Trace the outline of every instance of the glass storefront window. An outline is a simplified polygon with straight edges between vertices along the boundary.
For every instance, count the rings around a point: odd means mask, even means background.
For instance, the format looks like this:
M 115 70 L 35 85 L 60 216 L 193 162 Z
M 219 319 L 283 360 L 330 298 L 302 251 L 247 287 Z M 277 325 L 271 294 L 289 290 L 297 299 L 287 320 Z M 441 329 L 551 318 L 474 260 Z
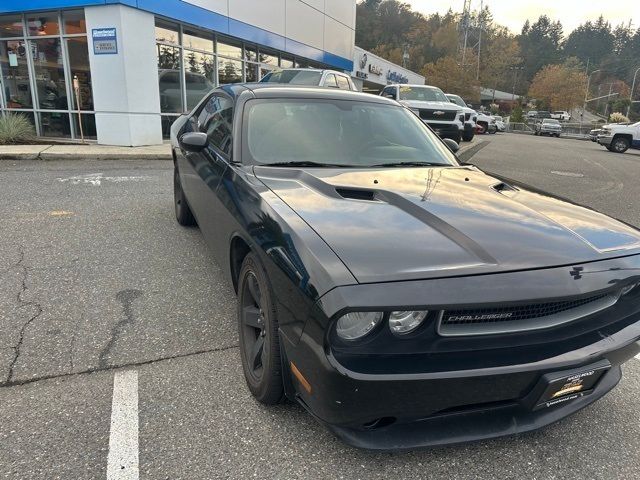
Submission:
M 260 50 L 259 58 L 259 62 L 261 63 L 270 65 L 274 66 L 278 66 L 279 62 L 277 53 L 273 52 L 266 52 L 262 50 Z
M 173 25 L 165 24 L 157 24 L 155 28 L 156 40 L 157 42 L 170 43 L 178 45 L 179 43 L 179 34 L 178 27 Z
M 221 85 L 233 83 L 239 83 L 243 81 L 242 61 L 220 58 L 218 61 L 218 84 Z
M 81 138 L 93 140 L 97 139 L 97 133 L 95 119 L 95 115 L 91 114 L 72 114 L 72 120 L 74 123 L 75 133 L 76 137 Z
M 204 51 L 206 52 L 213 53 L 214 46 L 213 39 L 211 35 L 207 35 L 203 33 L 191 31 L 185 29 L 183 35 L 183 46 L 186 48 Z
M 72 11 L 64 11 L 63 13 L 64 33 L 69 35 L 74 34 L 81 34 L 87 32 L 86 27 L 85 15 L 83 10 L 74 10 Z
M 42 136 L 48 137 L 69 138 L 71 137 L 71 132 L 68 113 L 60 113 L 56 112 L 48 113 L 43 112 L 39 114 L 40 118 L 41 132 Z
M 294 65 L 293 58 L 283 56 L 280 61 L 280 66 L 284 68 L 293 68 Z
M 27 18 L 28 35 L 31 36 L 58 35 L 60 32 L 57 12 L 49 12 L 45 13 L 30 15 Z
M 256 64 L 250 63 L 246 63 L 245 72 L 245 81 L 248 82 L 257 82 L 258 80 L 258 65 Z
M 244 58 L 249 61 L 251 61 L 256 62 L 258 57 L 257 55 L 257 51 L 256 47 L 252 46 L 245 46 L 244 52 L 245 52 Z
M 27 60 L 27 52 L 26 43 L 21 40 L 0 41 L 0 67 L 2 71 L 3 82 L 2 96 L 6 104 L 6 108 L 29 108 L 33 107 Z
M 67 39 L 68 56 L 73 86 L 73 94 L 72 101 L 73 109 L 88 110 L 93 110 L 93 101 L 91 76 L 87 38 L 85 37 L 76 37 Z
M 11 15 L 9 16 L 0 16 L 0 38 L 7 37 L 20 37 L 24 35 L 23 28 L 22 19 L 21 15 Z
M 166 113 L 183 113 L 182 96 L 182 86 L 180 66 L 180 48 L 158 45 L 158 72 L 161 112 Z
M 190 110 L 197 105 L 206 93 L 215 88 L 214 81 L 215 71 L 214 56 L 192 51 L 185 51 L 184 56 L 185 83 L 187 102 L 187 110 Z
M 39 108 L 44 109 L 66 110 L 68 106 L 67 96 L 60 40 L 56 38 L 31 40 L 29 42 L 33 56 L 33 61 L 35 69 L 35 75 Z
M 232 45 L 228 43 L 224 43 L 219 41 L 217 43 L 217 51 L 218 55 L 235 58 L 242 59 L 242 48 L 236 45 Z

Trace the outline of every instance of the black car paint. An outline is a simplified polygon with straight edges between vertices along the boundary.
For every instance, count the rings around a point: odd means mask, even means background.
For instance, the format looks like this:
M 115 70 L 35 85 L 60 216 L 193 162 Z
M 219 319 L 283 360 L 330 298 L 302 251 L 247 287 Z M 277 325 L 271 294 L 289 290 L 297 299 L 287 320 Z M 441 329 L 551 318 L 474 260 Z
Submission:
M 342 344 L 332 336 L 335 320 L 345 312 L 363 310 L 439 309 L 448 306 L 511 304 L 547 298 L 571 298 L 640 279 L 640 232 L 593 211 L 490 176 L 476 168 L 456 165 L 449 167 L 373 169 L 295 169 L 242 164 L 242 110 L 251 98 L 348 98 L 372 102 L 395 103 L 384 98 L 331 90 L 274 86 L 236 85 L 216 90 L 234 101 L 233 158 L 227 158 L 210 145 L 201 153 L 189 153 L 180 147 L 179 136 L 198 127 L 191 119 L 181 119 L 173 130 L 172 143 L 185 193 L 216 261 L 234 282 L 234 251 L 243 251 L 243 244 L 258 254 L 272 283 L 279 320 L 285 372 L 292 360 L 314 388 L 310 394 L 287 376 L 286 392 L 349 443 L 366 448 L 398 449 L 478 439 L 537 428 L 570 414 L 605 394 L 620 379 L 619 365 L 639 351 L 639 294 L 617 305 L 615 312 L 540 332 L 457 339 L 438 338 L 431 323 L 405 339 L 395 339 L 382 327 L 370 338 L 355 346 Z M 584 366 L 605 358 L 613 366 L 592 395 L 536 414 L 527 409 L 525 399 L 544 373 Z M 335 191 L 337 186 L 373 192 L 373 201 L 344 199 Z M 570 274 L 577 266 L 585 272 L 578 279 Z

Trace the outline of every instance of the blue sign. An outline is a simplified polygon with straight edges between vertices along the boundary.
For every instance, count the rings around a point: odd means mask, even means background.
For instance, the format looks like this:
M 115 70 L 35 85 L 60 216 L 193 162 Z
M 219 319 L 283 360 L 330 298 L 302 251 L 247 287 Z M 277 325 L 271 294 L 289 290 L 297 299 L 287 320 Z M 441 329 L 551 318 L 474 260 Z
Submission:
M 396 72 L 389 71 L 387 76 L 387 80 L 393 83 L 403 84 L 407 84 L 409 81 L 408 77 L 400 73 Z
M 101 28 L 92 30 L 93 49 L 95 55 L 103 55 L 116 54 L 118 53 L 116 28 Z

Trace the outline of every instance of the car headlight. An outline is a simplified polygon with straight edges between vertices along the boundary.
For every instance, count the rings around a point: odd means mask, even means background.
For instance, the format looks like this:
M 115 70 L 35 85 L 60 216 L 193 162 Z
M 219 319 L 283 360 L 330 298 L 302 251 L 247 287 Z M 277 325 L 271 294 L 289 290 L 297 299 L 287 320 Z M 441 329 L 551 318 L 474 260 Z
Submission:
M 428 311 L 397 311 L 395 312 L 391 312 L 389 318 L 389 327 L 392 332 L 397 335 L 406 335 L 416 330 L 424 321 L 428 315 Z
M 336 325 L 336 331 L 339 337 L 345 340 L 354 340 L 362 338 L 372 331 L 382 320 L 385 315 L 381 312 L 354 312 L 343 315 L 338 321 Z

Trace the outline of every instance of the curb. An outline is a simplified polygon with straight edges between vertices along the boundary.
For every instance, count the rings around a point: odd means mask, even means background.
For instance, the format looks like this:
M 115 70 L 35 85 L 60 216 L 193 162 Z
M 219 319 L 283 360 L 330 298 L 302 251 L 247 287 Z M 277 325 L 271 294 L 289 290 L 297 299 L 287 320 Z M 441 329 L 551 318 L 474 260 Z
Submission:
M 37 145 L 0 146 L 0 160 L 16 160 L 20 161 L 29 160 L 51 161 L 72 160 L 87 160 L 91 161 L 114 160 L 143 160 L 148 161 L 152 160 L 171 161 L 172 157 L 168 146 L 148 147 L 106 147 L 91 145 L 81 146 Z

